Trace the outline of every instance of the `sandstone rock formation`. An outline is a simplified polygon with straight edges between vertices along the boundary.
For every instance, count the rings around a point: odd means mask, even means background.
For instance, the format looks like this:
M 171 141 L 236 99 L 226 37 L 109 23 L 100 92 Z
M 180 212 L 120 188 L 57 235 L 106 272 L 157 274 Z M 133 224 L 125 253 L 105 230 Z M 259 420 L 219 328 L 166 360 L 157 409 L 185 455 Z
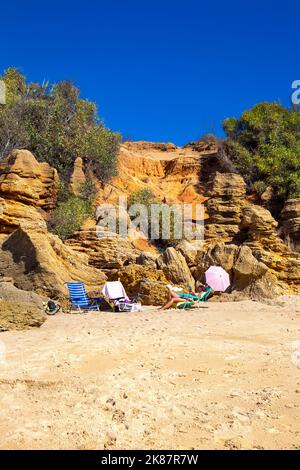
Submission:
M 58 177 L 56 169 L 51 168 L 46 162 L 39 163 L 29 151 L 25 150 L 15 150 L 0 164 L 0 189 L 1 195 L 8 199 L 16 200 L 37 207 L 41 207 L 47 209 L 55 207 L 56 202 Z
M 245 241 L 244 243 L 251 248 L 253 254 L 258 260 L 263 262 L 279 280 L 285 282 L 297 292 L 300 290 L 300 254 L 292 252 L 279 236 L 276 229 L 278 225 L 277 221 L 273 218 L 269 211 L 257 205 L 253 205 L 245 208 L 243 212 L 243 217 L 241 223 L 241 228 Z
M 199 152 L 208 152 L 212 151 L 216 152 L 217 150 L 217 142 L 215 137 L 211 135 L 206 136 L 200 140 L 192 142 L 187 143 L 184 147 L 185 148 L 189 148 Z
M 283 221 L 282 230 L 282 234 L 287 244 L 292 251 L 300 252 L 300 198 L 298 199 L 291 199 L 287 200 L 281 213 L 281 217 Z
M 246 246 L 238 246 L 234 244 L 217 243 L 199 254 L 197 261 L 197 266 L 192 270 L 193 274 L 197 280 L 203 283 L 205 282 L 205 271 L 212 265 L 221 266 L 230 274 L 231 284 L 230 291 L 236 291 L 241 293 L 245 296 L 255 299 L 273 298 L 283 292 L 283 288 L 278 282 L 275 276 L 269 272 L 268 267 L 254 257 L 250 248 Z
M 46 215 L 44 211 L 47 211 L 54 208 L 56 204 L 59 181 L 57 171 L 49 166 L 47 163 L 39 163 L 29 151 L 25 150 L 14 150 L 0 165 L 0 234 L 6 234 L 11 233 L 18 228 L 21 222 L 40 221 L 45 219 Z
M 184 239 L 184 240 L 180 241 L 176 246 L 176 250 L 180 252 L 184 257 L 189 267 L 197 265 L 196 264 L 198 251 L 202 251 L 201 250 L 203 246 L 203 240 L 194 240 L 190 241 Z
M 139 265 L 150 267 L 154 269 L 158 268 L 157 267 L 156 261 L 158 256 L 156 254 L 156 256 L 151 253 L 143 252 L 141 252 L 139 256 L 136 259 L 136 264 Z
M 268 210 L 252 201 L 258 201 L 247 194 L 244 179 L 225 168 L 213 142 L 194 142 L 182 148 L 170 143 L 129 142 L 121 146 L 119 158 L 119 175 L 106 185 L 96 180 L 96 205 L 119 204 L 118 196 L 127 196 L 139 189 L 150 189 L 159 201 L 169 203 L 192 204 L 194 221 L 196 217 L 195 207 L 200 203 L 205 203 L 205 240 L 183 240 L 174 248 L 167 248 L 162 255 L 136 228 L 131 230 L 127 239 L 113 236 L 100 238 L 97 232 L 97 217 L 87 220 L 78 232 L 65 242 L 48 233 L 45 222 L 47 212 L 55 208 L 58 188 L 58 176 L 55 170 L 45 163 L 39 163 L 31 153 L 24 150 L 15 150 L 0 166 L 0 229 L 1 241 L 0 274 L 13 278 L 17 287 L 45 295 L 66 303 L 67 293 L 64 283 L 70 280 L 85 282 L 88 292 L 98 293 L 106 279 L 121 280 L 129 294 L 144 294 L 144 304 L 162 305 L 166 297 L 166 286 L 168 282 L 188 287 L 204 281 L 205 270 L 211 265 L 221 265 L 231 274 L 231 291 L 253 298 L 271 297 L 285 290 L 300 291 L 300 254 L 293 251 L 299 250 L 299 200 L 288 200 L 282 214 L 282 227 L 280 232 L 277 222 Z M 86 180 L 82 161 L 79 157 L 75 162 L 69 188 L 78 195 Z M 123 218 L 128 219 L 128 213 L 124 210 Z
M 114 270 L 109 273 L 109 280 L 115 281 L 116 280 L 120 280 L 123 284 L 128 295 L 136 295 L 140 294 L 142 297 L 142 303 L 145 305 L 161 305 L 165 302 L 167 295 L 166 285 L 168 282 L 163 272 L 155 267 L 155 268 L 143 265 L 135 265 L 131 264 L 119 270 Z
M 232 291 L 242 292 L 251 298 L 255 299 L 272 298 L 279 294 L 283 293 L 283 289 L 278 283 L 276 276 L 270 272 L 265 264 L 259 261 L 254 257 L 250 248 L 246 246 L 241 246 L 237 253 L 237 257 L 233 266 L 233 272 Z
M 26 329 L 32 327 L 38 327 L 42 325 L 46 319 L 44 314 L 36 306 L 29 304 L 17 302 L 16 301 L 10 302 L 4 301 L 0 301 L 0 331 L 13 330 L 21 330 Z
M 77 196 L 81 195 L 82 189 L 87 180 L 84 172 L 83 165 L 83 161 L 81 157 L 77 157 L 74 163 L 74 168 L 72 174 L 70 178 L 69 188 L 72 193 Z
M 236 237 L 239 232 L 239 226 L 241 221 L 242 209 L 245 203 L 246 189 L 246 185 L 242 177 L 233 173 L 222 173 L 216 172 L 208 183 L 208 199 L 206 203 L 208 215 L 209 216 L 205 223 L 205 239 L 215 239 L 227 241 L 232 241 Z
M 0 301 L 12 302 L 15 301 L 22 303 L 29 304 L 34 306 L 44 312 L 44 307 L 43 302 L 48 299 L 39 295 L 32 291 L 22 290 L 14 286 L 13 282 L 8 282 L 6 277 L 6 280 L 1 280 L 0 285 Z
M 290 288 L 297 292 L 300 290 L 300 259 L 298 253 L 293 253 L 280 237 L 278 233 L 278 223 L 267 209 L 251 202 L 246 196 L 246 189 L 244 181 L 239 175 L 215 172 L 208 184 L 208 199 L 206 203 L 208 218 L 205 222 L 205 238 L 206 248 L 220 241 L 227 243 L 234 243 L 238 246 L 245 245 L 250 248 L 254 257 L 265 264 L 270 271 L 279 281 L 286 282 Z
M 199 177 L 203 174 L 206 178 L 218 165 L 217 153 L 216 148 L 206 149 L 201 152 L 196 151 L 192 148 L 184 148 L 178 147 L 173 144 L 142 142 L 126 142 L 121 147 L 119 157 L 119 174 L 107 185 L 99 189 L 97 203 L 108 202 L 117 203 L 119 195 L 128 195 L 135 191 L 146 188 L 151 190 L 158 199 L 165 202 L 185 202 L 185 197 L 189 202 L 202 203 L 206 198 L 199 191 Z
M 1 243 L 0 273 L 13 277 L 17 287 L 27 290 L 32 290 L 42 295 L 65 302 L 67 298 L 67 290 L 64 284 L 69 281 L 82 281 L 86 284 L 87 290 L 100 290 L 100 285 L 105 281 L 106 277 L 102 272 L 88 265 L 88 256 L 82 253 L 74 252 L 71 248 L 67 246 L 56 236 L 47 232 L 45 221 L 30 225 L 22 226 Z
M 0 331 L 25 329 L 31 327 L 41 326 L 46 319 L 46 315 L 44 312 L 43 299 L 33 292 L 29 292 L 18 289 L 11 283 L 5 282 L 0 282 Z
M 168 247 L 165 251 L 157 260 L 157 264 L 159 268 L 163 271 L 167 279 L 175 284 L 188 288 L 190 285 L 193 289 L 195 286 L 195 281 L 190 271 L 186 261 L 183 255 L 172 247 Z
M 106 270 L 120 268 L 127 264 L 134 263 L 140 253 L 129 240 L 119 237 L 107 237 L 99 238 L 97 234 L 96 226 L 94 225 L 87 229 L 83 229 L 75 233 L 73 237 L 65 242 L 65 246 L 70 247 L 74 252 L 85 254 L 89 265 L 99 269 Z

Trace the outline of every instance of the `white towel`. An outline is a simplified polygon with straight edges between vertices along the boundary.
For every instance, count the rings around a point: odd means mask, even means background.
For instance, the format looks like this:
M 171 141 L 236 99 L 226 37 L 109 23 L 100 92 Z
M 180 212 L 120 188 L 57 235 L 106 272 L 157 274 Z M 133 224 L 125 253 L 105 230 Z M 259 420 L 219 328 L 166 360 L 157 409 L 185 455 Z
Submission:
M 126 300 L 130 300 L 129 299 L 123 286 L 121 282 L 119 281 L 110 281 L 112 282 L 107 282 L 104 286 L 102 290 L 103 295 L 107 297 L 112 300 L 124 297 Z

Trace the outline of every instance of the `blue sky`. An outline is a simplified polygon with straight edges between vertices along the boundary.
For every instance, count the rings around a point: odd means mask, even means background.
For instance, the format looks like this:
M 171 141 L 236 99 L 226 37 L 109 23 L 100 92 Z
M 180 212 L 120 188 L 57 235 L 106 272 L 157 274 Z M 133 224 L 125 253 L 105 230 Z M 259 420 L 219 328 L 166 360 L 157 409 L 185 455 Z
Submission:
M 19 2 L 13 0 L 0 5 L 0 72 L 12 65 L 21 69 L 32 81 L 71 79 L 79 86 L 82 96 L 97 103 L 100 115 L 108 126 L 135 140 L 172 141 L 180 145 L 209 132 L 220 134 L 222 120 L 229 116 L 239 116 L 243 111 L 258 102 L 279 100 L 284 104 L 289 105 L 292 81 L 300 78 L 300 53 L 299 36 L 300 2 L 292 1 L 279 2 L 258 0 L 248 1 L 146 0 L 88 1 L 77 3 L 65 0 Z

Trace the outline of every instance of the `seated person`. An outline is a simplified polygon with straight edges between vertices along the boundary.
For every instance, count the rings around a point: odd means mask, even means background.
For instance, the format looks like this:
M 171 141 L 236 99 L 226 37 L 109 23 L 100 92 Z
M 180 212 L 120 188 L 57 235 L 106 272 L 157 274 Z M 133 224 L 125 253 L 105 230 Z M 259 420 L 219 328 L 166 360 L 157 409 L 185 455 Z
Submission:
M 211 296 L 213 293 L 213 289 L 212 291 L 211 287 L 206 284 L 201 284 L 197 289 L 201 291 L 199 292 L 194 291 L 191 286 L 189 286 L 188 291 L 188 293 L 183 292 L 179 294 L 180 297 L 190 299 L 201 300 L 201 298 L 208 294 L 208 296 Z
M 173 305 L 183 301 L 183 298 L 179 296 L 177 292 L 179 292 L 183 290 L 181 288 L 177 288 L 169 284 L 168 286 L 167 284 L 168 292 L 168 299 L 166 303 L 161 307 L 160 306 L 159 311 L 162 311 L 167 309 L 173 306 Z
M 202 285 L 201 288 L 202 292 L 198 293 L 193 290 L 191 286 L 189 286 L 188 293 L 184 292 L 182 288 L 175 287 L 176 286 L 167 285 L 168 291 L 168 298 L 167 303 L 160 307 L 159 312 L 165 310 L 185 300 L 189 300 L 193 301 L 193 299 L 197 300 L 197 299 L 201 300 L 202 296 L 206 295 L 208 288 L 210 291 L 209 296 L 213 292 L 211 288 L 207 285 Z

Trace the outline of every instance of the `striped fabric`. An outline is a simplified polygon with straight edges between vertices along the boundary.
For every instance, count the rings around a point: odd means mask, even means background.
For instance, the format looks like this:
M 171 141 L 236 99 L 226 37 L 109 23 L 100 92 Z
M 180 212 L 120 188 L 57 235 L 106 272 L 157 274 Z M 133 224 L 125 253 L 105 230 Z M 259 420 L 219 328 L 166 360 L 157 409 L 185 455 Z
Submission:
M 81 310 L 95 310 L 99 311 L 99 307 L 97 301 L 101 299 L 89 299 L 86 293 L 84 285 L 82 282 L 70 282 L 66 284 L 69 291 L 70 299 L 72 306 Z

